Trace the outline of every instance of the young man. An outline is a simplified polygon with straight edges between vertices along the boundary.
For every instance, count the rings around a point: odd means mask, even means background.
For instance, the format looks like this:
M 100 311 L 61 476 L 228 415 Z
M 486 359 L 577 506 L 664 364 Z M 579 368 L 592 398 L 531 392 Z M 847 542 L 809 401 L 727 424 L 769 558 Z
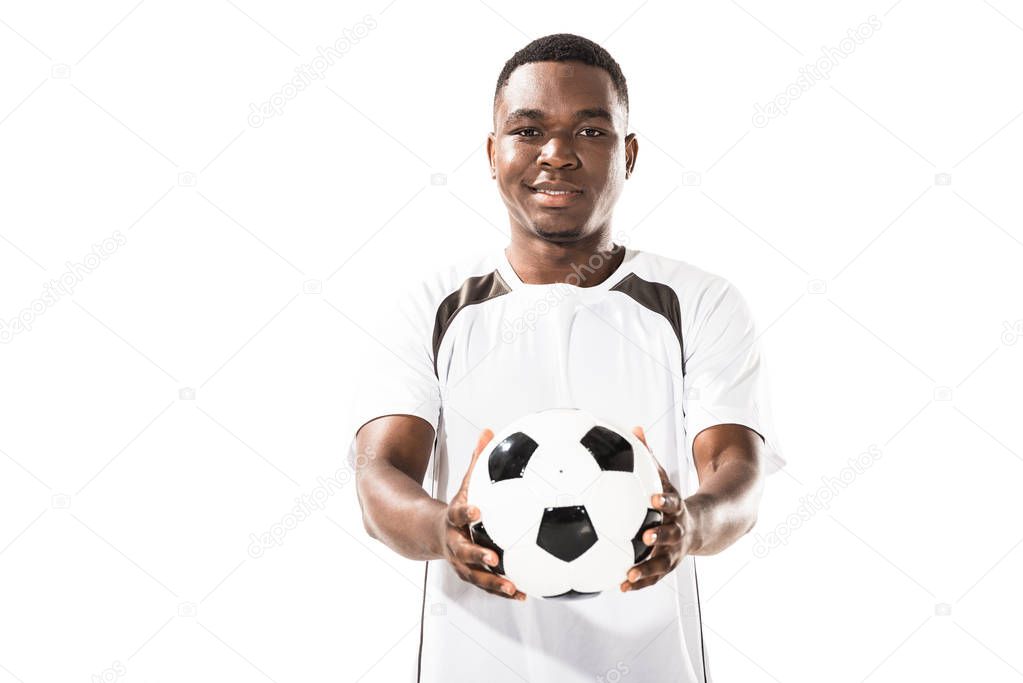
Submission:
M 627 133 L 628 103 L 626 83 L 617 63 L 602 47 L 576 35 L 556 34 L 532 42 L 509 59 L 498 80 L 494 104 L 494 130 L 486 143 L 492 173 L 510 215 L 511 243 L 505 248 L 439 272 L 412 293 L 385 342 L 396 358 L 388 367 L 377 367 L 356 395 L 357 489 L 367 532 L 407 558 L 426 560 L 417 680 L 435 683 L 529 681 L 569 683 L 626 679 L 646 683 L 709 681 L 695 556 L 718 553 L 751 529 L 756 520 L 765 471 L 769 426 L 761 414 L 763 385 L 752 317 L 741 294 L 725 279 L 685 263 L 612 243 L 612 209 L 637 162 L 636 135 Z M 468 504 L 465 487 L 471 463 L 499 428 L 520 416 L 552 407 L 577 407 L 618 424 L 634 426 L 663 466 L 667 494 L 650 502 L 664 513 L 664 524 L 646 532 L 643 541 L 654 547 L 650 557 L 623 576 L 619 589 L 571 602 L 524 595 L 505 577 L 487 570 L 499 561 L 494 552 L 469 541 L 467 526 L 480 512 Z

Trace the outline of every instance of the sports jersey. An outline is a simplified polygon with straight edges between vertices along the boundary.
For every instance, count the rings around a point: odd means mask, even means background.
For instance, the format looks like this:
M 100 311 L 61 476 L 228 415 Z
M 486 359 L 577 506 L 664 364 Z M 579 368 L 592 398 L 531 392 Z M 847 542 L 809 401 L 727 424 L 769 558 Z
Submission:
M 781 464 L 767 410 L 767 389 L 752 316 L 744 297 L 727 279 L 685 262 L 622 246 L 626 255 L 612 274 L 595 285 L 595 270 L 613 256 L 602 251 L 572 269 L 576 275 L 554 284 L 526 284 L 518 277 L 502 247 L 435 272 L 411 291 L 398 311 L 388 311 L 392 329 L 380 340 L 392 353 L 355 392 L 355 429 L 378 416 L 400 414 L 417 415 L 435 428 L 435 441 L 423 488 L 445 503 L 458 491 L 482 429 L 498 430 L 518 417 L 549 408 L 578 408 L 626 429 L 642 425 L 649 447 L 683 498 L 695 492 L 699 484 L 692 453 L 692 440 L 707 427 L 728 422 L 747 426 L 766 439 L 766 472 L 776 471 Z M 699 558 L 687 554 L 672 573 L 650 587 L 624 593 L 615 588 L 581 601 L 548 600 L 530 595 L 525 602 L 499 598 L 461 580 L 445 560 L 426 561 L 418 656 L 409 680 L 432 683 L 539 681 L 578 683 L 627 679 L 647 683 L 705 683 L 711 680 L 700 605 Z

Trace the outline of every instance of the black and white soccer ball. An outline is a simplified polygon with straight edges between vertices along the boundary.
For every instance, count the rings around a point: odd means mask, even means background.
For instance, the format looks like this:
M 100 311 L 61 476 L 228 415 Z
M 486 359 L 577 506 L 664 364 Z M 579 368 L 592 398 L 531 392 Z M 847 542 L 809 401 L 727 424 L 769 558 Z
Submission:
M 644 531 L 661 523 L 662 514 L 651 507 L 651 497 L 663 490 L 653 455 L 636 436 L 583 411 L 574 409 L 549 409 L 520 418 L 498 432 L 479 457 L 469 479 L 468 502 L 480 509 L 480 519 L 469 527 L 473 543 L 495 550 L 501 562 L 490 570 L 508 577 L 523 593 L 548 598 L 579 598 L 615 588 L 625 579 L 628 569 L 648 556 L 651 549 L 640 540 Z

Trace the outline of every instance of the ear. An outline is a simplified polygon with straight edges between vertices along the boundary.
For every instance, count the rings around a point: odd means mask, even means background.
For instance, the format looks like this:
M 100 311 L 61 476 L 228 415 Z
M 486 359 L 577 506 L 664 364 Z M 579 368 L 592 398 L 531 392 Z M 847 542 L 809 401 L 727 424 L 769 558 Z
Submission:
M 626 178 L 628 179 L 632 175 L 638 153 L 638 141 L 635 134 L 633 133 L 627 135 L 625 139 L 626 163 Z
M 496 139 L 495 134 L 492 132 L 488 134 L 486 148 L 492 179 L 496 179 L 496 167 L 495 156 L 496 152 L 495 145 Z

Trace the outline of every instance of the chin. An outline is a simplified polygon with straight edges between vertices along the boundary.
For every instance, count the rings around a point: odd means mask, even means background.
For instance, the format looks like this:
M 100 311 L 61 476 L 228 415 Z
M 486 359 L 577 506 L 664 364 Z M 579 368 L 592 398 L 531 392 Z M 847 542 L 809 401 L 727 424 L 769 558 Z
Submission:
M 561 243 L 566 242 L 576 241 L 584 236 L 584 230 L 580 227 L 554 228 L 548 228 L 538 225 L 534 225 L 534 233 L 541 238 L 548 241 Z
M 533 232 L 536 236 L 551 242 L 571 242 L 586 236 L 586 223 L 573 220 L 566 216 L 545 216 L 531 222 Z

